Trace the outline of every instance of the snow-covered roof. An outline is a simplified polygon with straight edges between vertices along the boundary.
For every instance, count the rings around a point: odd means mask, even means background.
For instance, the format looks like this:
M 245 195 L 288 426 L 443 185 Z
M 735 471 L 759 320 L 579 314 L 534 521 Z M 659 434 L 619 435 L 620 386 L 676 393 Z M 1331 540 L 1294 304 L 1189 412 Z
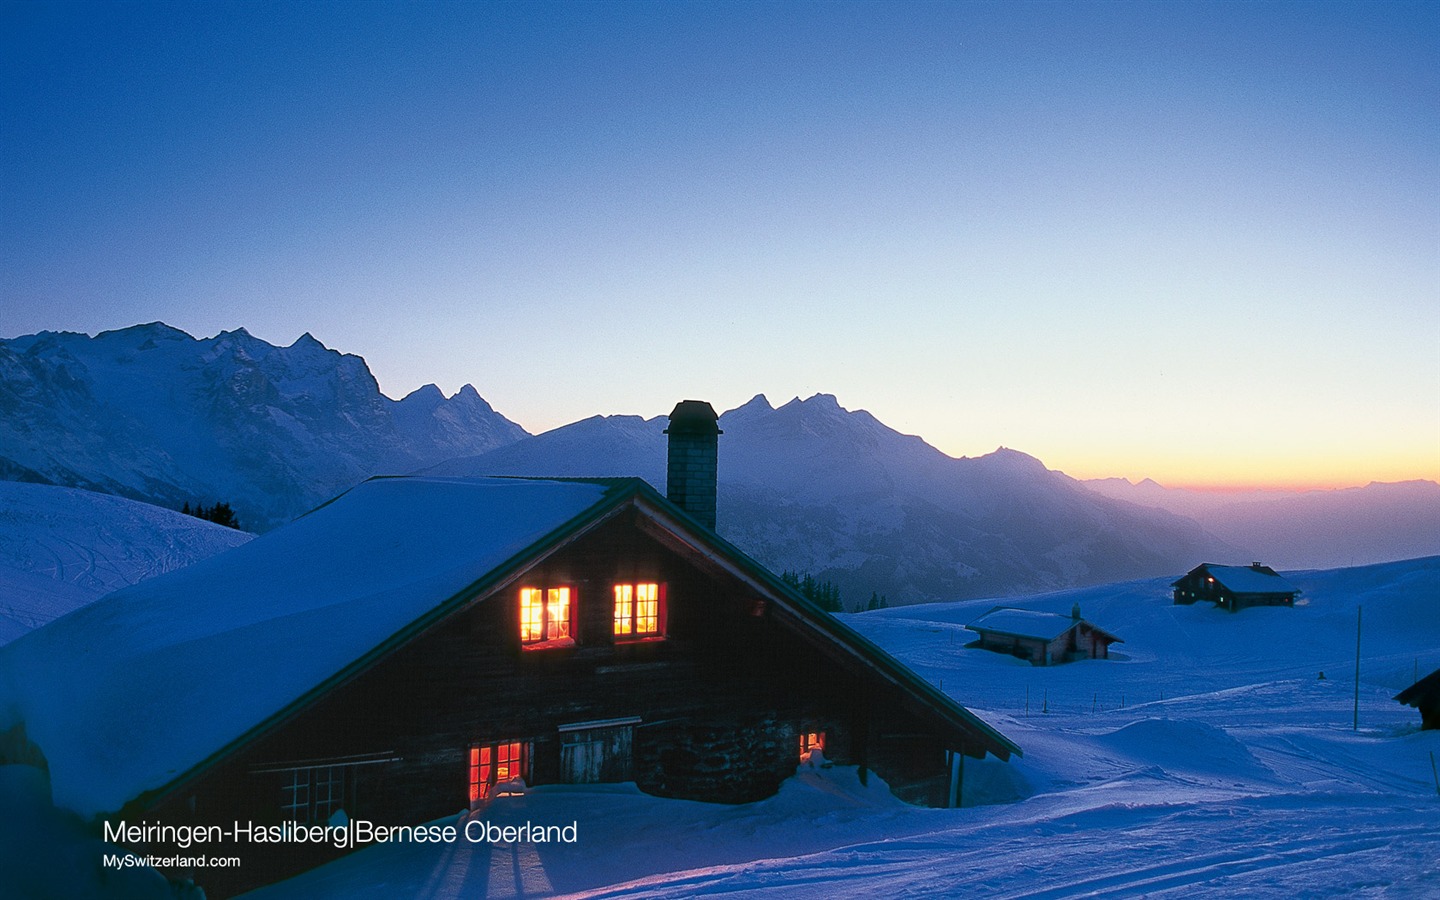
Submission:
M 787 609 L 785 626 L 797 629 L 904 692 L 948 733 L 961 734 L 971 748 L 1006 758 L 1020 748 L 849 627 L 822 612 L 749 557 L 671 505 L 638 478 L 594 479 L 423 476 L 373 478 L 289 525 L 233 550 L 152 580 L 121 589 L 0 649 L 0 733 L 20 722 L 48 760 L 55 803 L 86 816 L 114 813 L 147 792 L 159 791 L 301 706 L 329 685 L 360 670 L 388 647 L 438 621 L 629 502 L 669 521 L 671 530 Z
M 1048 641 L 1060 636 L 1077 624 L 1079 620 L 1054 613 L 1007 607 L 996 607 L 967 626 L 970 630 L 994 632 L 1021 637 L 1030 637 Z
M 0 731 L 20 720 L 48 760 L 56 803 L 86 815 L 113 812 L 144 791 L 160 788 L 297 701 L 393 637 L 451 602 L 458 602 L 482 580 L 554 533 L 568 533 L 588 510 L 603 510 L 619 482 L 492 478 L 405 477 L 372 479 L 287 526 L 216 557 L 116 592 L 0 649 Z
M 1395 696 L 1395 700 L 1418 709 L 1440 707 L 1440 669 L 1437 670 L 1422 678 Z
M 1219 583 L 1233 593 L 1297 593 L 1296 589 L 1282 577 L 1269 571 L 1248 566 L 1231 566 L 1207 564 L 1203 567 Z

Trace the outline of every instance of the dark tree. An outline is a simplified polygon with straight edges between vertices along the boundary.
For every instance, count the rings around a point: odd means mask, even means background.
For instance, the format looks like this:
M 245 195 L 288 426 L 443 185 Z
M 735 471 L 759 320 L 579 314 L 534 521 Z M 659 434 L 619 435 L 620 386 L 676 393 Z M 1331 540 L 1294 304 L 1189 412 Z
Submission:
M 182 512 L 220 525 L 238 530 L 240 525 L 234 511 L 228 502 L 216 502 L 213 506 L 207 507 L 202 504 L 197 504 L 193 509 L 187 501 L 182 508 Z
M 811 574 L 807 573 L 802 576 L 797 572 L 786 571 L 781 574 L 782 581 L 794 588 L 803 596 L 815 603 L 820 608 L 828 612 L 845 612 L 838 588 L 830 581 L 819 581 Z

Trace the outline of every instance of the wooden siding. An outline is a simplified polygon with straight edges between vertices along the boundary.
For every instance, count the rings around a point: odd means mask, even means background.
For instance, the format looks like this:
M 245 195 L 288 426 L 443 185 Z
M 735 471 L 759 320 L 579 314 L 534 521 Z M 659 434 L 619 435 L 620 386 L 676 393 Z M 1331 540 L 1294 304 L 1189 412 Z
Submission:
M 518 740 L 530 744 L 530 783 L 633 778 L 641 789 L 656 795 L 741 803 L 770 795 L 797 766 L 801 731 L 825 730 L 827 759 L 875 770 L 906 801 L 944 805 L 949 784 L 943 742 L 910 714 L 898 692 L 863 680 L 775 621 L 762 599 L 738 582 L 659 543 L 637 526 L 634 510 L 626 510 L 503 587 L 452 615 L 177 792 L 142 811 L 170 822 L 281 822 L 286 767 L 383 759 L 349 770 L 347 814 L 387 825 L 423 822 L 462 811 L 468 803 L 468 747 Z M 192 872 L 214 899 L 302 871 L 336 852 L 323 847 L 298 854 L 292 844 L 275 853 L 249 843 L 235 849 L 245 862 L 238 870 Z M 571 586 L 575 642 L 567 647 L 522 648 L 519 635 L 519 587 Z M 665 639 L 617 643 L 613 638 L 613 584 L 647 582 L 667 585 Z M 581 751 L 564 725 L 636 717 L 624 734 L 594 735 L 605 747 Z
M 1261 606 L 1294 606 L 1295 593 L 1286 591 L 1268 592 L 1233 592 L 1218 581 L 1210 578 L 1204 568 L 1200 567 L 1188 573 L 1174 584 L 1173 598 L 1176 605 L 1188 605 L 1200 600 L 1211 602 L 1234 613 L 1245 608 Z
M 984 649 L 1009 654 L 1028 661 L 1033 665 L 1046 666 L 1084 659 L 1108 659 L 1108 645 L 1112 642 L 1106 635 L 1087 623 L 1082 622 L 1048 642 L 1042 638 L 1011 635 L 988 631 L 980 632 L 979 646 Z

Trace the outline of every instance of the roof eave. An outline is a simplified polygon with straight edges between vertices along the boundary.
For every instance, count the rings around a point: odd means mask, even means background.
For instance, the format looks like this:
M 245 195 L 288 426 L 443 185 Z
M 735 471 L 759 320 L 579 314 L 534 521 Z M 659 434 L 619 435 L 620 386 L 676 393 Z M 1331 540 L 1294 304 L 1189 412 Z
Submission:
M 175 792 L 202 775 L 213 766 L 289 721 L 322 695 L 349 681 L 459 609 L 487 595 L 551 555 L 563 546 L 616 514 L 640 486 L 649 487 L 640 479 L 531 479 L 583 481 L 607 484 L 607 491 L 591 506 L 491 570 L 484 576 L 435 606 L 330 677 L 324 680 L 279 710 L 161 786 L 140 792 L 115 812 L 121 815 L 133 807 L 149 805 L 158 799 Z M 371 479 L 401 476 L 377 476 Z
M 1011 754 L 1023 756 L 1021 748 L 998 731 L 922 678 L 882 648 L 819 607 L 773 574 L 770 570 L 673 504 L 648 485 L 643 483 L 636 499 L 649 505 L 649 513 L 664 515 L 685 531 L 687 537 L 704 545 L 735 564 L 753 586 L 759 587 L 792 616 L 792 622 L 809 628 L 854 655 L 859 662 L 871 664 L 887 681 L 912 694 L 948 719 L 956 730 L 974 732 L 991 744 L 985 748 L 1004 761 Z

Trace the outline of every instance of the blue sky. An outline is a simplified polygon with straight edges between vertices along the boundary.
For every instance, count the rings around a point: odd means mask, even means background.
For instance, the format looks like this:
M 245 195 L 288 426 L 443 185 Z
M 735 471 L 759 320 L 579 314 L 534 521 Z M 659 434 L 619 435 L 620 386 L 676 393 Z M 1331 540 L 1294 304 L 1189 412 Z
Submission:
M 364 356 L 391 397 L 433 381 L 449 392 L 470 381 L 501 411 L 535 432 L 596 413 L 664 414 L 681 397 L 703 397 L 726 409 L 764 392 L 775 402 L 825 391 L 957 456 L 1015 446 L 1075 476 L 1154 477 L 1163 483 L 1336 485 L 1440 476 L 1440 16 L 1434 3 L 1086 3 L 34 4 L 4 1 L 0 14 L 0 336 L 61 329 L 91 332 L 159 319 L 203 337 L 236 326 L 283 345 L 309 330 L 328 346 Z

